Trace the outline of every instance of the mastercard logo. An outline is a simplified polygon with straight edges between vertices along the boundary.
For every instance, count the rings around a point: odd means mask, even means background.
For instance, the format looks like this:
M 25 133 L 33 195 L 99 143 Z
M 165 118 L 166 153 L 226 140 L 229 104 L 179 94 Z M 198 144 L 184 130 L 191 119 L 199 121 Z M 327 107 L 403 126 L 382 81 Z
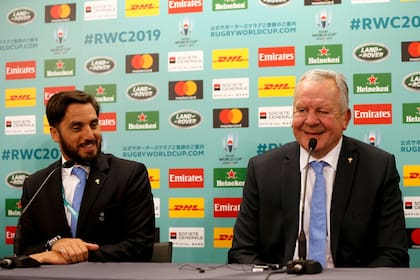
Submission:
M 175 83 L 174 87 L 174 91 L 177 96 L 191 96 L 197 93 L 197 89 L 198 89 L 196 82 L 189 80 L 191 81 L 179 81 Z
M 420 42 L 411 42 L 408 46 L 407 50 L 410 56 L 413 57 L 420 57 Z
M 130 63 L 132 68 L 138 70 L 143 69 L 147 69 L 151 68 L 154 62 L 153 56 L 150 54 L 140 54 L 138 55 L 133 55 L 131 58 L 131 63 Z
M 70 5 L 66 4 L 62 4 L 60 5 L 54 5 L 51 7 L 49 12 L 52 19 L 64 19 L 69 17 L 71 13 L 71 9 Z
M 224 109 L 220 111 L 219 115 L 219 119 L 222 124 L 238 124 L 242 121 L 243 117 L 242 111 L 239 109 Z

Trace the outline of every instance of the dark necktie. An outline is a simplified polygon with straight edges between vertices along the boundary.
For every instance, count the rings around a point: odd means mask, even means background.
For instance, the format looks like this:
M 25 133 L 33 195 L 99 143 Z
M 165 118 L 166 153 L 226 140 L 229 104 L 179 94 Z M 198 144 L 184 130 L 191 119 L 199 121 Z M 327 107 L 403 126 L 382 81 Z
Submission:
M 75 212 L 71 217 L 71 229 L 73 237 L 77 236 L 76 235 L 77 224 L 80 207 L 86 182 L 86 172 L 83 168 L 79 167 L 74 167 L 72 170 L 72 174 L 74 174 L 79 178 L 79 182 L 76 186 L 73 197 L 72 207 L 75 211 Z
M 309 163 L 314 170 L 316 175 L 314 189 L 313 188 L 312 200 L 310 210 L 309 249 L 309 259 L 311 259 L 320 262 L 323 268 L 325 268 L 326 262 L 326 247 L 327 223 L 326 200 L 326 195 L 325 180 L 323 174 L 323 167 L 327 165 L 327 163 L 323 161 L 318 162 L 313 162 Z

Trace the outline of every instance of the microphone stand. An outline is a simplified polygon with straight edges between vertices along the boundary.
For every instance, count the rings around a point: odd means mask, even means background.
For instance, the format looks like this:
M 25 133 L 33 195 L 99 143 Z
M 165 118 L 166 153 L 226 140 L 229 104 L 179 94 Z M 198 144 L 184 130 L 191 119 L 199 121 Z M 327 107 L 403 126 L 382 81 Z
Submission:
M 305 205 L 307 184 L 309 164 L 309 160 L 311 155 L 317 144 L 317 140 L 315 138 L 311 138 L 308 144 L 309 150 L 305 168 L 305 174 L 304 187 L 302 199 L 301 219 L 300 232 L 298 238 L 298 255 L 299 259 L 295 260 L 292 260 L 287 263 L 287 274 L 314 274 L 322 272 L 322 267 L 320 263 L 314 260 L 306 260 L 307 252 L 307 241 L 306 236 L 304 230 L 304 221 Z

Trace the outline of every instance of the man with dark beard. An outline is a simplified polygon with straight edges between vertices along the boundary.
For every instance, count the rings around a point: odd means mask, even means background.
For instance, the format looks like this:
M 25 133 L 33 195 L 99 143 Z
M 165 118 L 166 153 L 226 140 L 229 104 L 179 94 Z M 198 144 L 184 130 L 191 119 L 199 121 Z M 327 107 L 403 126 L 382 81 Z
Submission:
M 155 221 L 153 199 L 147 170 L 144 164 L 126 160 L 101 152 L 101 132 L 98 118 L 100 107 L 94 97 L 82 91 L 68 91 L 59 93 L 51 97 L 46 107 L 46 113 L 50 128 L 51 137 L 59 145 L 62 155 L 60 160 L 41 170 L 27 177 L 23 185 L 23 191 L 21 200 L 22 208 L 26 206 L 46 179 L 45 185 L 26 210 L 20 221 L 20 238 L 15 241 L 15 254 L 29 255 L 41 263 L 56 264 L 67 264 L 87 261 L 118 262 L 150 261 L 153 249 Z M 76 200 L 75 189 L 81 179 L 71 171 L 80 167 L 85 171 L 87 177 L 79 209 L 73 206 L 73 200 Z

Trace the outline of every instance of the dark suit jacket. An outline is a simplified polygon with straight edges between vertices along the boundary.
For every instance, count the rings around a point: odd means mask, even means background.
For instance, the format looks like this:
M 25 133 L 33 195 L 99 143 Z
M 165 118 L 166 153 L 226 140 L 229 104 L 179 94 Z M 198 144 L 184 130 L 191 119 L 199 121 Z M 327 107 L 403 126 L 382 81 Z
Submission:
M 374 266 L 409 266 L 407 238 L 405 228 L 405 222 L 399 186 L 400 177 L 397 171 L 394 156 L 368 144 L 344 136 L 337 167 L 330 212 L 331 249 L 335 267 L 349 266 L 353 267 Z M 228 255 L 228 262 L 233 263 L 269 263 L 284 264 L 293 259 L 299 224 L 299 207 L 301 184 L 299 162 L 299 146 L 297 142 L 293 142 L 250 159 L 248 166 L 247 177 L 243 192 L 243 200 L 235 226 L 233 243 Z
M 87 181 L 79 215 L 77 237 L 87 242 L 91 242 L 100 245 L 99 251 L 89 251 L 89 261 L 98 261 L 102 262 L 111 261 L 150 261 L 153 249 L 155 220 L 153 198 L 146 168 L 143 164 L 114 157 L 113 155 L 101 153 L 96 163 L 92 164 L 90 173 Z M 45 245 L 48 240 L 58 235 L 62 237 L 71 237 L 70 227 L 67 223 L 62 195 L 62 184 L 61 169 L 58 169 L 48 180 L 45 186 L 21 218 L 21 234 L 20 247 L 23 254 L 28 254 L 45 251 Z M 60 166 L 61 160 L 27 177 L 23 185 L 22 206 L 25 207 L 30 199 L 51 171 Z

